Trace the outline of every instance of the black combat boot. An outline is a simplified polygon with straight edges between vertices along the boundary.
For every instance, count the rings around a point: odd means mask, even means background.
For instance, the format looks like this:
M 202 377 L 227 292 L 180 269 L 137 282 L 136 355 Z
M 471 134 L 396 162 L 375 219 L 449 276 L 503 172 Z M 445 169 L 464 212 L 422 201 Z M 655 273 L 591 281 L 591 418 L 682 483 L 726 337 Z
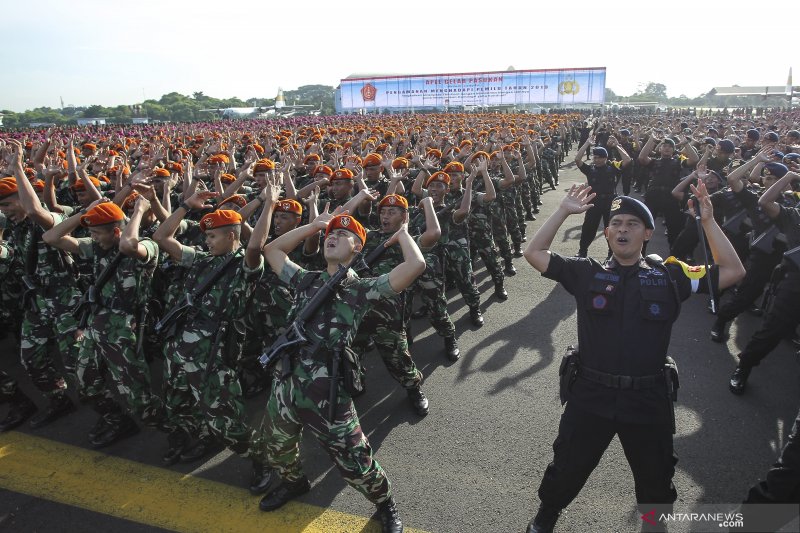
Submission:
M 36 405 L 25 395 L 17 389 L 14 393 L 8 400 L 11 405 L 6 417 L 4 420 L 0 421 L 0 433 L 17 428 L 29 418 L 37 411 Z
M 468 308 L 471 320 L 474 326 L 478 327 L 482 327 L 484 324 L 484 320 L 481 312 L 478 306 Z
M 265 495 L 260 502 L 259 507 L 263 511 L 272 511 L 281 507 L 289 501 L 310 491 L 310 482 L 304 475 L 302 478 L 294 482 L 283 481 L 273 490 Z
M 711 340 L 718 343 L 722 343 L 727 340 L 726 329 L 727 322 L 717 317 L 712 327 L 710 332 Z
M 504 287 L 503 282 L 498 282 L 500 283 L 495 283 L 495 289 L 494 294 L 499 300 L 504 301 L 508 299 L 508 293 Z
M 534 221 L 537 219 L 532 211 L 527 211 L 525 219 L 527 221 Z
M 175 429 L 168 434 L 168 450 L 162 457 L 162 464 L 167 466 L 175 464 L 180 460 L 181 456 L 186 450 L 189 440 L 189 435 L 184 429 Z
M 403 533 L 404 529 L 395 503 L 392 497 L 377 506 L 377 513 L 381 523 L 382 533 Z
M 201 438 L 193 445 L 180 454 L 180 461 L 183 463 L 189 463 L 194 462 L 214 453 L 221 451 L 222 447 L 218 441 L 213 437 L 208 435 Z
M 44 426 L 76 410 L 75 404 L 72 401 L 64 392 L 55 394 L 50 397 L 48 406 L 42 411 L 30 418 L 30 428 L 36 429 Z
M 419 386 L 411 388 L 405 390 L 414 409 L 419 416 L 426 416 L 429 411 L 429 401 L 421 390 Z
M 460 351 L 455 336 L 451 336 L 449 337 L 444 337 L 445 348 L 448 359 L 452 361 L 457 361 L 460 357 Z
M 119 441 L 137 434 L 140 430 L 138 426 L 132 418 L 124 413 L 118 420 L 110 424 L 108 428 L 93 439 L 89 440 L 94 448 L 103 448 L 111 445 Z
M 521 243 L 515 243 L 513 247 L 513 256 L 519 258 L 519 257 L 523 257 L 523 253 L 521 249 Z
M 541 506 L 535 517 L 529 524 L 527 529 L 527 533 L 552 533 L 556 522 L 560 514 L 560 510 L 556 510 L 545 506 Z
M 505 265 L 504 272 L 507 276 L 512 276 L 516 275 L 517 272 L 513 264 L 512 259 L 512 258 L 508 257 L 510 258 L 505 258 L 504 261 Z
M 732 393 L 738 395 L 744 394 L 746 386 L 752 367 L 742 365 L 741 361 L 731 376 L 729 384 L 729 388 Z
M 258 461 L 253 460 L 253 467 L 252 476 L 249 488 L 250 493 L 254 495 L 265 494 L 278 476 L 272 468 Z

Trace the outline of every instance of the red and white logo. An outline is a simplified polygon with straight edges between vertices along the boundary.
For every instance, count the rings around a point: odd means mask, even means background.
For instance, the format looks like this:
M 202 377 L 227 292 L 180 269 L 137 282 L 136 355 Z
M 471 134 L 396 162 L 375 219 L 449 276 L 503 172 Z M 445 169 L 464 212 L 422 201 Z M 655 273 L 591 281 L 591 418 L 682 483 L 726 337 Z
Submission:
M 366 83 L 362 88 L 360 92 L 364 101 L 374 101 L 377 93 L 376 87 L 370 83 Z

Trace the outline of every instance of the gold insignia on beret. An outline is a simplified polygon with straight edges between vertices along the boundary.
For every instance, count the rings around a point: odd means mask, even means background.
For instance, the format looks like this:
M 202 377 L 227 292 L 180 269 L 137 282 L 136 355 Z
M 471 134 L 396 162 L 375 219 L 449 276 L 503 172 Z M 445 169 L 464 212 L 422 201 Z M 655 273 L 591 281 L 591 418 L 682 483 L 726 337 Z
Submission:
M 611 205 L 610 211 L 612 211 L 620 209 L 622 203 L 621 199 L 618 198 L 614 200 L 613 201 Z
M 391 205 L 395 205 L 396 203 L 396 198 L 393 196 L 389 198 L 389 202 Z
M 346 227 L 349 226 L 350 222 L 350 218 L 348 217 L 342 217 L 341 220 L 341 224 Z

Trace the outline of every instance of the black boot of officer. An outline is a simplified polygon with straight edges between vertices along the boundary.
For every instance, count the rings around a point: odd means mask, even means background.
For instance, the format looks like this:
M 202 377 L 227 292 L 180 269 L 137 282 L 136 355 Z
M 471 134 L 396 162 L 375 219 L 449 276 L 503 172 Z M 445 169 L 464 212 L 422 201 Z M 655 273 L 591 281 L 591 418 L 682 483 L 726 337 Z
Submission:
M 553 532 L 554 527 L 560 515 L 561 510 L 542 505 L 533 520 L 528 524 L 527 533 L 549 533 Z
M 49 400 L 48 406 L 42 411 L 31 418 L 30 426 L 33 430 L 44 426 L 76 410 L 75 405 L 65 392 L 61 392 L 52 395 Z
M 404 529 L 395 503 L 392 497 L 377 506 L 377 513 L 381 523 L 382 533 L 403 533 Z

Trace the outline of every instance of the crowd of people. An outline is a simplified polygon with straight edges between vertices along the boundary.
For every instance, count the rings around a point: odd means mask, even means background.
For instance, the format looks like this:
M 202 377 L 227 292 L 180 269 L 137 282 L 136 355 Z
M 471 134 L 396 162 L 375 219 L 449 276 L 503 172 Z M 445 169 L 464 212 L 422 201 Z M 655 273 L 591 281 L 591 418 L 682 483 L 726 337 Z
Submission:
M 559 171 L 571 149 L 589 188 L 570 190 L 561 214 L 586 213 L 574 263 L 613 270 L 629 243 L 626 231 L 613 224 L 620 214 L 635 217 L 652 233 L 656 218 L 664 217 L 670 249 L 667 272 L 687 274 L 686 292 L 710 291 L 717 320 L 711 327 L 711 340 L 724 341 L 728 323 L 755 305 L 764 311 L 764 324 L 747 345 L 729 382 L 732 393 L 743 394 L 752 369 L 797 326 L 800 270 L 800 213 L 795 189 L 800 179 L 799 115 L 779 112 L 768 116 L 629 115 L 600 117 L 571 112 L 551 115 L 471 114 L 322 117 L 185 124 L 111 126 L 0 133 L 0 329 L 18 348 L 19 360 L 47 405 L 41 410 L 9 374 L 0 373 L 0 400 L 10 405 L 0 430 L 42 427 L 76 410 L 75 397 L 91 405 L 99 416 L 87 436 L 92 447 L 105 448 L 140 431 L 140 423 L 164 432 L 163 465 L 197 461 L 225 447 L 253 462 L 251 493 L 261 495 L 260 509 L 270 512 L 311 489 L 299 462 L 299 443 L 304 427 L 324 446 L 346 481 L 375 505 L 385 531 L 403 531 L 390 483 L 361 429 L 353 400 L 363 388 L 363 358 L 374 349 L 408 397 L 411 410 L 424 417 L 430 408 L 412 353 L 411 318 L 426 317 L 442 341 L 442 357 L 459 360 L 458 331 L 448 313 L 447 290 L 459 291 L 475 329 L 485 323 L 474 270 L 479 259 L 493 280 L 492 299 L 507 301 L 505 278 L 517 274 L 514 259 L 523 257 L 547 275 L 571 286 L 563 258 L 553 263 L 542 228 L 523 253 L 528 222 L 536 221 L 543 191 L 559 186 Z M 582 484 L 579 473 L 569 489 L 541 486 L 542 510 L 528 530 L 547 532 Z M 600 363 L 605 347 L 592 359 L 585 336 L 579 332 L 588 376 L 596 370 L 595 386 L 610 387 Z M 586 258 L 602 219 L 610 245 L 606 265 Z M 768 477 L 749 497 L 781 502 L 787 487 L 785 467 L 777 490 Z M 260 425 L 245 417 L 244 400 L 266 392 L 266 416 Z M 638 501 L 674 499 L 674 489 L 648 490 L 634 467 Z M 651 319 L 672 322 L 677 312 L 660 316 L 661 295 L 652 293 Z M 592 292 L 596 311 L 605 312 L 614 295 Z M 163 386 L 156 391 L 151 383 L 155 360 L 162 360 Z M 550 484 L 564 459 L 557 455 L 546 476 Z M 621 366 L 637 378 L 654 372 Z M 795 463 L 792 497 L 800 497 Z M 271 350 L 288 336 L 295 340 L 278 351 Z M 670 485 L 674 464 L 659 480 Z M 567 405 L 582 406 L 579 393 Z M 628 196 L 641 192 L 643 203 Z

